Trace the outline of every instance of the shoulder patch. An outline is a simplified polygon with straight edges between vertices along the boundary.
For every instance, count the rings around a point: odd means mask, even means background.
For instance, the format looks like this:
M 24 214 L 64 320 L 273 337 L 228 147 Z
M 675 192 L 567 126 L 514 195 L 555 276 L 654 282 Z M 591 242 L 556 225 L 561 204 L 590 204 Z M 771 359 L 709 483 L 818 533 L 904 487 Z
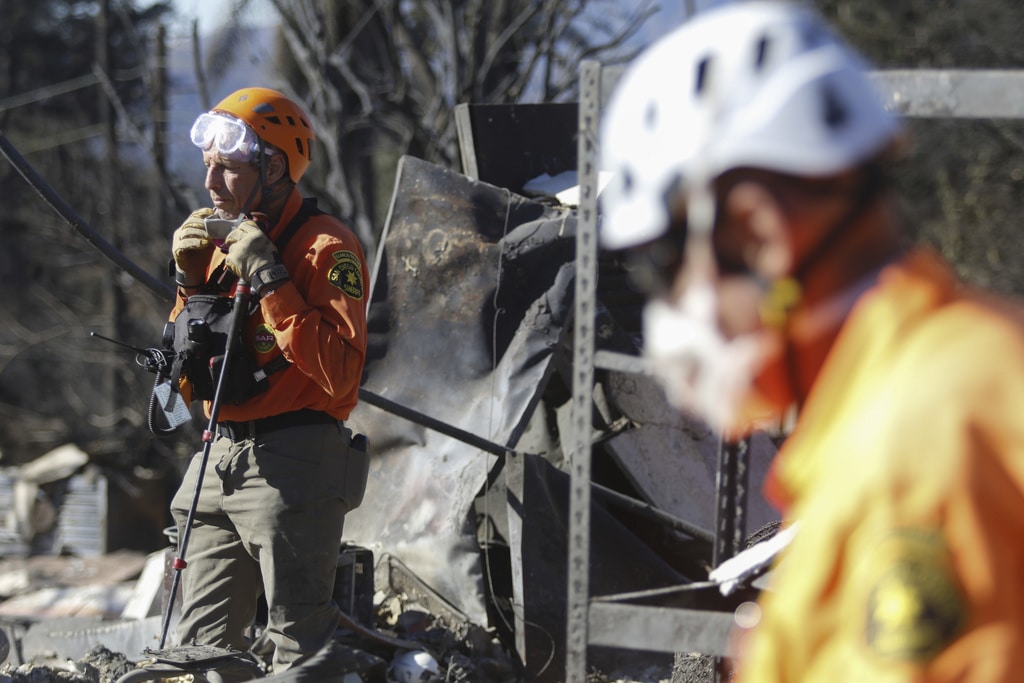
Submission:
M 364 295 L 364 286 L 360 261 L 354 252 L 346 250 L 342 250 L 332 253 L 335 263 L 330 269 L 327 276 L 330 283 L 341 290 L 349 297 L 360 301 Z
M 268 353 L 276 348 L 276 338 L 274 330 L 271 326 L 265 323 L 261 323 L 256 329 L 254 335 L 254 346 L 257 352 L 261 354 Z
M 966 622 L 967 612 L 961 592 L 953 573 L 944 539 L 938 531 L 923 529 L 901 529 L 888 534 L 872 553 L 869 590 L 865 612 L 864 635 L 868 646 L 876 655 L 886 659 L 908 662 L 928 662 L 958 636 Z

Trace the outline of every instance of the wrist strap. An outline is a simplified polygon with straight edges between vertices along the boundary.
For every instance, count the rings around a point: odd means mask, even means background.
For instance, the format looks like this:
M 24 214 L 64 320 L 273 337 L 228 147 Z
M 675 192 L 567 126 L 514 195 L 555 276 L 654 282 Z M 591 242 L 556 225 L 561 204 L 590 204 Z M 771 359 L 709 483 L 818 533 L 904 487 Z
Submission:
M 261 298 L 265 290 L 272 286 L 276 286 L 283 282 L 287 281 L 290 277 L 286 267 L 280 263 L 276 263 L 259 269 L 252 275 L 250 283 L 253 293 L 259 298 Z
M 174 281 L 179 286 L 186 289 L 195 289 L 200 288 L 203 284 L 202 282 L 195 284 L 187 284 L 187 274 L 180 270 L 175 269 L 174 274 Z

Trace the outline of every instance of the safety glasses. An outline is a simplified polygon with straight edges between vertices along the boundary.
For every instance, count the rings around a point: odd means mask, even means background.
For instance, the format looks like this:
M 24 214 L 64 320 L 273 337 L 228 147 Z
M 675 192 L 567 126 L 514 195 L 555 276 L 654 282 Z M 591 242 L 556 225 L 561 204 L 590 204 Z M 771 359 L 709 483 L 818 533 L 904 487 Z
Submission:
M 260 151 L 259 141 L 254 131 L 240 120 L 229 115 L 214 112 L 201 114 L 193 124 L 190 135 L 192 143 L 205 151 L 213 151 L 234 161 L 251 162 Z M 263 152 L 270 155 L 274 152 L 266 147 Z

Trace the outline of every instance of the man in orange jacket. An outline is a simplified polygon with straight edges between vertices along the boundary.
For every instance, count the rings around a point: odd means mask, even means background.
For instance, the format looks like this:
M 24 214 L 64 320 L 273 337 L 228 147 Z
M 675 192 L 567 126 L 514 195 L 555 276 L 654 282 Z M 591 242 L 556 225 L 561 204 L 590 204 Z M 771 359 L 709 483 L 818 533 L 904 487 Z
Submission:
M 719 6 L 701 13 L 640 56 L 619 82 L 602 123 L 602 167 L 616 173 L 602 195 L 604 246 L 621 251 L 650 297 L 645 312 L 644 347 L 673 404 L 702 416 L 728 436 L 737 437 L 796 408 L 796 423 L 773 463 L 766 491 L 797 529 L 760 601 L 761 621 L 742 639 L 736 662 L 742 683 L 943 682 L 997 683 L 1020 680 L 1024 664 L 1024 315 L 1019 305 L 971 290 L 934 253 L 906 244 L 888 172 L 904 146 L 901 125 L 879 103 L 862 61 L 810 9 L 784 2 L 762 1 Z
M 178 629 L 179 641 L 245 651 L 261 593 L 268 606 L 266 634 L 274 646 L 273 667 L 278 672 L 314 654 L 335 634 L 340 616 L 332 595 L 345 514 L 360 502 L 367 475 L 343 422 L 357 402 L 366 348 L 367 267 L 358 239 L 348 227 L 302 198 L 295 186 L 309 165 L 316 136 L 303 109 L 280 93 L 264 88 L 245 88 L 229 95 L 209 112 L 199 115 L 191 131 L 192 142 L 201 150 L 212 207 L 194 211 L 173 236 L 172 246 L 178 294 L 171 321 L 198 295 L 230 296 L 235 279 L 251 284 L 255 304 L 245 322 L 242 344 L 266 376 L 261 388 L 221 407 L 205 473 L 200 474 L 201 456 L 194 457 L 171 507 L 181 536 L 201 478 L 183 579 L 183 607 Z M 199 378 L 183 378 L 185 394 Z

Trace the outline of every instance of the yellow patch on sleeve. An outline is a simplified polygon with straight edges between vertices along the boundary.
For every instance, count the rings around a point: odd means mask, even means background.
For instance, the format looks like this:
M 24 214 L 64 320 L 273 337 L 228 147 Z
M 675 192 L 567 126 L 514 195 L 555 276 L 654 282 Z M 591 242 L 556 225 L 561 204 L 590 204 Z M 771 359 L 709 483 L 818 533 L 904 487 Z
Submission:
M 966 622 L 966 607 L 952 568 L 944 539 L 938 531 L 926 529 L 899 529 L 886 536 L 875 548 L 868 563 L 869 591 L 865 607 L 864 634 L 867 646 L 876 655 L 889 660 L 920 663 L 929 661 L 957 637 Z
M 277 348 L 276 338 L 274 330 L 270 325 L 263 323 L 256 328 L 254 336 L 254 347 L 257 352 L 261 354 L 269 353 Z
M 328 272 L 328 279 L 331 284 L 341 290 L 349 297 L 360 301 L 364 295 L 364 286 L 362 274 L 361 262 L 354 252 L 342 250 L 332 253 L 335 263 Z

